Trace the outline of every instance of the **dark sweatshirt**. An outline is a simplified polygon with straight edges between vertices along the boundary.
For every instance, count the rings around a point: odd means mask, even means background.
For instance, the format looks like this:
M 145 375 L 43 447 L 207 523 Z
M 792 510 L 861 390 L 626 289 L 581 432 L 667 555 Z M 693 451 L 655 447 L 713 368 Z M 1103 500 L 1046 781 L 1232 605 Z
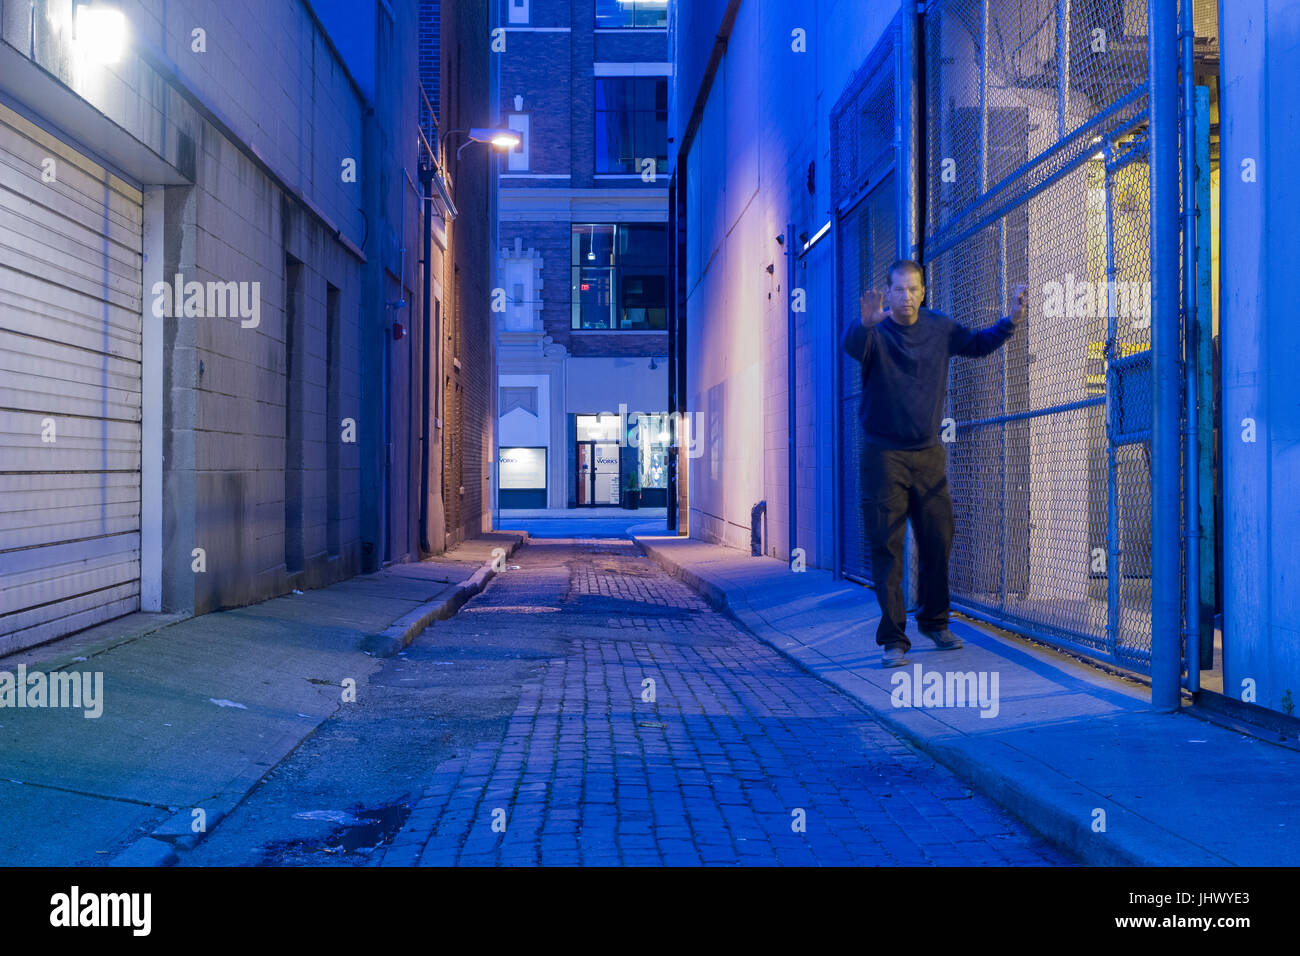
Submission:
M 862 394 L 859 416 L 867 442 L 888 448 L 916 450 L 937 445 L 948 378 L 949 357 L 956 355 L 972 357 L 986 356 L 1002 346 L 1016 329 L 1009 318 L 1003 318 L 989 328 L 976 332 L 954 321 L 948 315 L 921 307 L 916 322 L 909 326 L 897 324 L 889 316 L 869 329 L 856 320 L 845 331 L 841 344 L 845 352 L 862 363 Z

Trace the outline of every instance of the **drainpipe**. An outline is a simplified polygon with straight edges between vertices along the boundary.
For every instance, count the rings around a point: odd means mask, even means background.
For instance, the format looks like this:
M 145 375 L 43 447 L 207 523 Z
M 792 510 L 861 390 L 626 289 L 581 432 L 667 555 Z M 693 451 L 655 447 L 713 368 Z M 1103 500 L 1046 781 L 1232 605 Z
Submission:
M 788 524 L 789 553 L 788 562 L 793 562 L 797 536 L 797 430 L 796 409 L 795 318 L 793 294 L 795 283 L 796 260 L 794 223 L 788 223 L 784 238 L 787 261 L 787 413 L 788 435 Z
M 1180 346 L 1179 283 L 1179 217 L 1178 88 L 1174 65 L 1178 61 L 1176 0 L 1150 0 L 1148 12 L 1148 71 L 1150 86 L 1150 161 L 1151 191 L 1150 245 L 1152 260 L 1152 374 L 1153 378 L 1151 644 L 1152 707 L 1159 712 L 1176 712 L 1180 705 L 1180 591 L 1179 586 L 1180 466 L 1179 350 Z
M 1183 0 L 1180 6 L 1182 93 L 1182 185 L 1183 207 L 1182 236 L 1182 268 L 1184 295 L 1185 440 L 1184 463 L 1184 543 L 1185 596 L 1184 624 L 1187 689 L 1193 693 L 1199 692 L 1200 660 L 1200 565 L 1198 415 L 1197 402 L 1199 333 L 1196 270 L 1197 239 L 1195 101 L 1194 75 L 1194 27 L 1189 0 Z
M 431 297 L 432 275 L 432 187 L 433 169 L 431 165 L 420 170 L 424 214 L 422 306 L 423 326 L 421 360 L 421 379 L 422 383 L 421 402 L 421 459 L 419 489 L 420 496 L 419 513 L 419 547 L 424 554 L 432 554 L 428 525 L 429 475 L 429 443 L 431 439 L 431 412 L 430 403 L 431 387 L 429 371 L 433 329 Z

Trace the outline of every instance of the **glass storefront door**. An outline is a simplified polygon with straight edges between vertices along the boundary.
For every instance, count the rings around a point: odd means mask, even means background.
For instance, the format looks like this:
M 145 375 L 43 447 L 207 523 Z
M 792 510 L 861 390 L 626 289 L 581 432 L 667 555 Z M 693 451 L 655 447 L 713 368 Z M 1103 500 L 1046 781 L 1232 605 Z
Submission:
M 615 442 L 580 441 L 577 445 L 577 490 L 576 501 L 578 506 L 617 506 L 621 504 L 621 492 L 619 484 L 620 446 Z

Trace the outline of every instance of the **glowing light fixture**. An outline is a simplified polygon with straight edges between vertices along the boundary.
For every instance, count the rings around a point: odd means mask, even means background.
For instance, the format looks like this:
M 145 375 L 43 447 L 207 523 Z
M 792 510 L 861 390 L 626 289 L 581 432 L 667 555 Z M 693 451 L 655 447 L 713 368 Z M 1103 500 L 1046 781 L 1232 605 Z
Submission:
M 118 7 L 100 3 L 83 4 L 76 5 L 74 24 L 74 45 L 79 54 L 89 61 L 101 64 L 114 64 L 120 60 L 127 44 L 128 28 L 126 17 Z
M 488 143 L 498 149 L 505 150 L 513 149 L 521 143 L 521 136 L 517 131 L 504 128 L 473 128 L 468 131 L 468 136 L 471 141 Z

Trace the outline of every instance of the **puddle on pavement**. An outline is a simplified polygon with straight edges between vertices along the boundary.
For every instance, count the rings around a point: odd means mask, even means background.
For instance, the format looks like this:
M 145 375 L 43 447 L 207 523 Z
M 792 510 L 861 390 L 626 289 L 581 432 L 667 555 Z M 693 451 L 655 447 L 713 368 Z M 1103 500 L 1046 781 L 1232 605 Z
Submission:
M 363 858 L 379 847 L 388 844 L 403 826 L 413 810 L 412 806 L 402 802 L 370 808 L 355 808 L 345 811 L 312 811 L 295 814 L 298 819 L 326 820 L 339 823 L 328 835 L 315 839 L 270 842 L 264 848 L 264 864 L 277 864 L 286 856 L 301 853 L 322 853 L 340 857 L 353 854 Z
M 366 822 L 342 827 L 332 835 L 331 843 L 342 847 L 344 852 L 354 852 L 361 848 L 373 848 L 390 841 L 402 827 L 413 809 L 403 804 L 396 804 L 371 809 L 356 811 L 355 816 Z

